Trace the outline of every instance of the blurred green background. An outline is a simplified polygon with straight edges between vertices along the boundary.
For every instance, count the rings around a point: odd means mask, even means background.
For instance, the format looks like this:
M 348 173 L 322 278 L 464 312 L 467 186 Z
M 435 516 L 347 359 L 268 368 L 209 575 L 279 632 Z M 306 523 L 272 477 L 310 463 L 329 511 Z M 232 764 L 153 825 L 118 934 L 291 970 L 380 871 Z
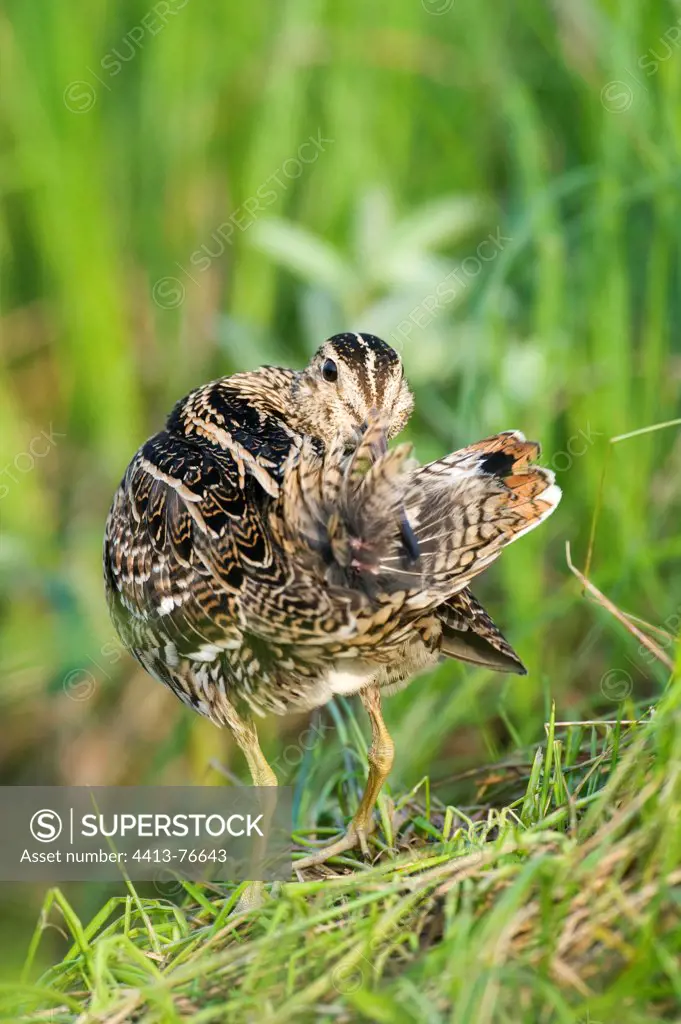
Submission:
M 219 781 L 212 759 L 244 778 L 244 765 L 227 737 L 188 712 L 122 652 L 107 617 L 100 571 L 101 534 L 111 497 L 132 454 L 189 388 L 216 376 L 270 362 L 300 367 L 327 335 L 352 328 L 376 332 L 400 350 L 417 399 L 409 433 L 424 460 L 511 426 L 539 439 L 566 495 L 549 524 L 512 548 L 475 588 L 531 670 L 521 680 L 446 665 L 387 702 L 386 717 L 397 744 L 394 785 L 411 786 L 429 771 L 444 796 L 452 774 L 540 738 L 551 699 L 561 719 L 615 714 L 624 698 L 644 707 L 659 695 L 662 679 L 631 637 L 582 596 L 565 563 L 565 540 L 583 566 L 606 455 L 610 449 L 595 538 L 593 578 L 622 608 L 676 634 L 681 603 L 679 515 L 681 450 L 678 428 L 609 446 L 608 438 L 681 415 L 681 163 L 681 5 L 661 0 L 389 0 L 297 0 L 239 5 L 222 0 L 72 0 L 5 0 L 0 11 L 0 321 L 2 353 L 0 364 L 0 777 L 5 784 L 123 784 Z M 299 740 L 306 719 L 269 720 L 262 730 L 264 746 L 284 780 L 295 779 L 301 758 L 313 764 L 309 785 L 318 791 L 343 754 L 335 731 L 313 749 Z M 5 964 L 20 959 L 42 894 L 2 886 Z M 97 910 L 102 896 L 92 887 L 79 897 Z

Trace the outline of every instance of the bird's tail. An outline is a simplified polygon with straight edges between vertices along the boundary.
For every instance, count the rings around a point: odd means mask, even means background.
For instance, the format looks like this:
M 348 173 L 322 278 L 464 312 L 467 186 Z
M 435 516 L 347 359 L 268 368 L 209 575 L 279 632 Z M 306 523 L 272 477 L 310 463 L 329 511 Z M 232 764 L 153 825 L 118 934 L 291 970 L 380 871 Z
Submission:
M 387 593 L 403 590 L 414 608 L 430 606 L 458 592 L 500 554 L 502 548 L 541 523 L 556 507 L 561 493 L 550 470 L 530 464 L 539 455 L 539 446 L 516 431 L 508 431 L 479 442 L 420 468 L 411 457 L 411 446 L 403 444 L 388 451 L 384 426 L 378 417 L 370 422 L 355 448 L 347 455 L 341 447 L 331 447 L 321 456 L 307 441 L 286 469 L 278 509 L 276 530 L 300 563 L 317 576 L 323 575 L 327 584 Z
M 321 456 L 310 441 L 305 441 L 301 449 L 292 459 L 286 469 L 274 528 L 300 564 L 315 575 L 324 574 L 326 584 L 356 587 L 375 579 L 381 573 L 380 566 L 400 546 L 408 563 L 418 556 L 404 510 L 404 496 L 417 463 L 411 458 L 411 445 L 403 444 L 388 450 L 385 426 L 379 418 L 371 420 L 354 448 L 348 454 L 342 445 L 332 446 Z
M 414 471 L 403 497 L 405 513 L 418 543 L 419 562 L 410 570 L 422 591 L 445 599 L 458 591 L 496 559 L 504 547 L 536 527 L 553 512 L 562 496 L 551 471 L 531 463 L 541 454 L 539 444 L 529 441 L 518 431 L 506 431 L 471 445 Z M 404 578 L 405 567 L 398 547 L 381 564 L 381 570 Z

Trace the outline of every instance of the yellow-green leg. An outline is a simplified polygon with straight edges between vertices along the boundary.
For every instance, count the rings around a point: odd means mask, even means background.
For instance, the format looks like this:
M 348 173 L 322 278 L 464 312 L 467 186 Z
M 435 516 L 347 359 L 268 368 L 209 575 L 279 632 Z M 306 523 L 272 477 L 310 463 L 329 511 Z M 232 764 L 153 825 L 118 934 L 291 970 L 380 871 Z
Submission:
M 278 782 L 276 776 L 265 758 L 260 746 L 256 728 L 252 720 L 239 715 L 233 705 L 226 702 L 225 720 L 235 740 L 244 754 L 247 761 L 254 786 L 277 786 Z
M 295 862 L 296 869 L 302 869 L 322 864 L 330 858 L 352 849 L 359 844 L 365 856 L 369 854 L 367 839 L 375 827 L 373 813 L 379 793 L 392 767 L 394 756 L 394 744 L 382 718 L 380 688 L 373 684 L 359 695 L 370 719 L 372 730 L 372 741 L 368 756 L 369 770 L 367 783 L 358 809 L 345 834 L 337 840 L 315 853 Z
M 225 720 L 235 740 L 246 758 L 254 787 L 276 787 L 278 783 L 276 776 L 266 759 L 261 749 L 255 725 L 251 719 L 240 716 L 232 704 L 227 704 Z M 256 909 L 263 904 L 264 885 L 262 881 L 255 881 L 250 883 L 241 896 L 235 910 L 239 912 Z M 265 825 L 269 824 L 272 808 L 265 806 Z

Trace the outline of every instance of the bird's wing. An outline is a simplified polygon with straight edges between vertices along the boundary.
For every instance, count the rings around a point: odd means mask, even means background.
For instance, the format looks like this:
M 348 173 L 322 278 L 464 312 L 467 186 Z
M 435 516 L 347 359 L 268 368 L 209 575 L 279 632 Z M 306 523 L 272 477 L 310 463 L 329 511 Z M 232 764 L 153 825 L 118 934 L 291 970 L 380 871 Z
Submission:
M 132 461 L 116 495 L 107 522 L 104 550 L 104 570 L 112 615 L 126 642 L 136 654 L 150 645 L 170 645 L 168 659 L 210 651 L 216 645 L 226 647 L 237 642 L 240 628 L 239 599 L 247 574 L 270 582 L 284 578 L 281 564 L 277 559 L 265 524 L 264 505 L 279 492 L 278 477 L 265 458 L 259 460 L 236 442 L 226 443 L 183 437 L 165 430 L 147 442 Z
M 521 660 L 501 633 L 485 610 L 467 587 L 436 608 L 435 613 L 441 625 L 440 650 L 442 654 L 455 659 L 503 672 L 526 674 L 526 670 Z

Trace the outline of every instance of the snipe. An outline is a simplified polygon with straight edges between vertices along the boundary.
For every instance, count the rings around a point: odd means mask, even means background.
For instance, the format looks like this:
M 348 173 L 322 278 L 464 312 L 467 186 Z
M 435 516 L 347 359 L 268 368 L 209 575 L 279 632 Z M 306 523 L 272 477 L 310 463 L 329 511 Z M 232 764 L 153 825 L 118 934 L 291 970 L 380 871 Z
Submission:
M 277 784 L 260 748 L 252 715 L 318 707 L 337 694 L 359 693 L 373 726 L 368 783 L 359 809 L 343 838 L 296 864 L 308 867 L 359 843 L 365 851 L 376 798 L 393 762 L 393 745 L 381 715 L 381 694 L 400 686 L 444 656 L 504 671 L 524 673 L 522 663 L 467 587 L 471 580 L 497 558 L 504 546 L 536 527 L 556 506 L 561 496 L 550 471 L 532 464 L 540 448 L 517 431 L 502 432 L 422 467 L 412 458 L 409 445 L 386 446 L 407 422 L 413 403 L 398 354 L 372 335 L 345 333 L 327 340 L 303 371 L 269 367 L 216 380 L 190 393 L 174 407 L 163 430 L 145 443 L 133 459 L 114 498 L 106 526 L 104 569 L 110 611 L 123 642 L 150 674 L 168 685 L 184 702 L 220 725 L 227 724 L 245 754 L 256 786 Z

